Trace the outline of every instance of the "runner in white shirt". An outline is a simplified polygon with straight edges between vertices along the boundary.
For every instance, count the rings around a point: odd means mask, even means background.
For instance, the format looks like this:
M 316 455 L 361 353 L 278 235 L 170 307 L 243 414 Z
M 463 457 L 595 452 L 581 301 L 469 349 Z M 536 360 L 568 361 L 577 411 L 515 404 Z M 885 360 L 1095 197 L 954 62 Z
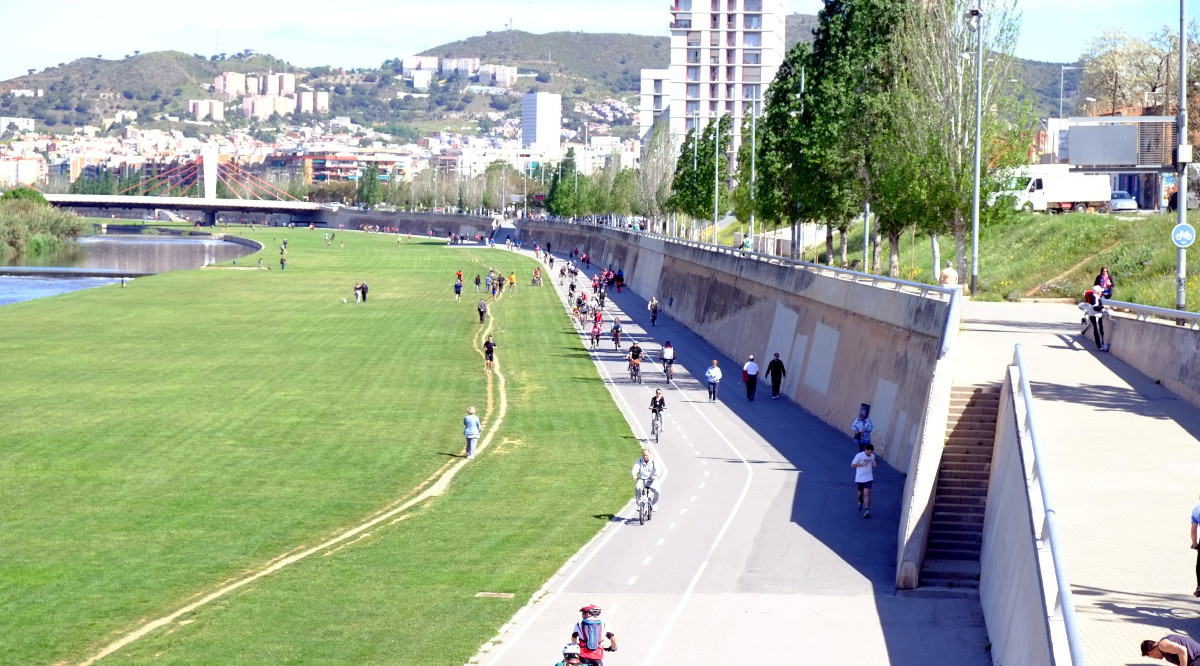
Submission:
M 866 444 L 863 451 L 857 454 L 852 461 L 851 465 L 855 470 L 855 476 L 857 487 L 858 506 L 864 518 L 870 518 L 870 493 L 873 483 L 873 471 L 877 462 L 873 452 L 873 445 Z

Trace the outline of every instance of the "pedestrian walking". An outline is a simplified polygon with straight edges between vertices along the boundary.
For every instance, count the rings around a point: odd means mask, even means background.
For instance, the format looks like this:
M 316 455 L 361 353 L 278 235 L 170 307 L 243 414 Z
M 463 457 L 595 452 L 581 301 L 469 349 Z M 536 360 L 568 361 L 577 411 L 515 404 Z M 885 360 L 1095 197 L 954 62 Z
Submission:
M 710 402 L 714 402 L 717 397 L 719 383 L 722 378 L 722 372 L 718 365 L 718 361 L 713 359 L 710 367 L 706 370 L 705 374 L 708 384 L 708 392 Z
M 1200 504 L 1198 504 L 1192 509 L 1191 520 L 1191 548 L 1197 551 L 1196 566 L 1196 574 L 1197 586 L 1194 592 L 1194 596 L 1200 597 L 1200 541 L 1198 541 L 1198 526 L 1200 526 Z
M 873 483 L 873 471 L 877 462 L 873 453 L 874 449 L 873 445 L 866 444 L 863 451 L 861 451 L 853 458 L 851 466 L 855 469 L 855 478 L 857 489 L 858 508 L 865 519 L 870 517 L 870 496 Z
M 476 408 L 473 406 L 469 406 L 463 421 L 464 425 L 464 436 L 466 440 L 466 458 L 470 460 L 474 459 L 476 446 L 481 432 L 481 424 L 479 419 L 476 415 Z
M 1100 287 L 1095 287 L 1085 292 L 1084 301 L 1077 306 L 1085 313 L 1083 333 L 1085 333 L 1089 324 L 1092 329 L 1094 338 L 1099 351 L 1108 352 L 1110 348 L 1105 339 L 1104 320 L 1108 318 L 1108 312 L 1104 303 L 1104 299 Z
M 758 376 L 760 368 L 754 359 L 754 355 L 749 355 L 748 360 L 743 367 L 743 379 L 745 383 L 747 396 L 748 401 L 753 401 L 755 396 Z
M 869 416 L 870 408 L 869 404 L 864 403 L 860 405 L 860 411 L 858 416 L 852 424 L 852 430 L 853 438 L 861 453 L 871 441 L 871 434 L 873 430 L 873 424 Z
M 481 326 L 484 323 L 488 308 L 486 303 L 484 299 L 480 299 L 477 305 L 478 312 Z
M 779 399 L 780 395 L 780 390 L 783 379 L 786 375 L 786 370 L 784 365 L 780 358 L 779 353 L 774 353 L 773 358 L 768 364 L 765 373 L 771 382 L 772 392 L 772 399 Z
M 489 334 L 485 343 L 484 342 L 485 364 L 485 371 L 490 373 L 492 370 L 494 359 L 494 352 L 497 345 L 493 340 L 493 336 Z
M 455 303 L 460 301 L 463 286 L 462 279 L 457 279 L 454 285 Z
M 286 269 L 286 265 L 287 261 L 286 256 L 281 256 L 279 261 L 281 269 L 281 271 Z
M 365 303 L 367 299 L 368 291 L 368 285 L 364 280 L 361 284 L 361 292 L 362 302 Z
M 1186 636 L 1178 634 L 1169 634 L 1159 640 L 1145 640 L 1140 643 L 1141 656 L 1163 660 L 1182 666 L 1200 666 L 1200 643 Z
M 957 285 L 959 281 L 959 277 L 957 272 L 953 265 L 953 261 L 947 260 L 944 267 L 939 276 L 939 286 L 944 286 L 942 287 Z
M 360 282 L 356 282 L 354 289 L 355 302 L 360 303 L 362 299 L 362 285 Z
M 481 289 L 481 277 L 478 273 L 474 279 L 474 283 L 476 287 L 477 293 L 480 293 Z

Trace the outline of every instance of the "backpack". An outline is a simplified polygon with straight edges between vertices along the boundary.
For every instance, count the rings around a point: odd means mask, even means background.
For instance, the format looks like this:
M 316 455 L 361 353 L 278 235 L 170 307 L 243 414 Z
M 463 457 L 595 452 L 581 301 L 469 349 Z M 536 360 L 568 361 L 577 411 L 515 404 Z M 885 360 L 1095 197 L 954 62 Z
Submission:
M 1088 289 L 1084 295 L 1084 302 L 1090 305 L 1096 305 L 1096 300 L 1095 291 L 1092 289 Z
M 603 622 L 598 618 L 585 618 L 580 623 L 581 633 L 580 644 L 586 647 L 587 650 L 592 651 L 601 649 L 601 643 L 603 635 Z

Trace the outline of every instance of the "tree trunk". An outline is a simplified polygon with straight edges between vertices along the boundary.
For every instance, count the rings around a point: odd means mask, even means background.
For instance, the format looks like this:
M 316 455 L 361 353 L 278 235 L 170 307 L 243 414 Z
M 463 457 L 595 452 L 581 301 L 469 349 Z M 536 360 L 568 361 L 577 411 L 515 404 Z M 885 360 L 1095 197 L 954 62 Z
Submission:
M 839 236 L 839 266 L 844 269 L 848 266 L 847 228 L 843 227 L 838 228 Z
M 826 224 L 826 255 L 827 265 L 832 266 L 834 265 L 833 237 L 834 227 L 830 224 Z
M 956 265 L 959 276 L 959 283 L 963 285 L 965 276 L 967 275 L 966 256 L 966 231 L 961 219 L 961 213 L 956 213 L 955 218 L 955 223 L 954 234 L 956 253 Z
M 873 233 L 872 242 L 872 265 L 871 272 L 877 274 L 881 274 L 881 234 L 878 222 L 878 217 Z M 892 273 L 893 268 L 889 267 L 889 274 L 892 278 L 898 275 Z M 891 242 L 891 236 L 892 232 L 889 232 L 889 242 Z M 896 231 L 897 239 L 899 236 L 900 231 Z M 898 269 L 898 263 L 895 263 L 896 268 Z
M 935 282 L 940 274 L 942 263 L 940 252 L 939 235 L 937 231 L 931 231 L 930 234 L 932 253 L 932 270 Z
M 899 278 L 900 246 L 900 238 L 903 230 L 893 229 L 888 232 L 889 254 L 888 252 L 889 259 L 888 276 L 892 278 Z M 877 246 L 876 256 L 878 259 L 878 243 Z

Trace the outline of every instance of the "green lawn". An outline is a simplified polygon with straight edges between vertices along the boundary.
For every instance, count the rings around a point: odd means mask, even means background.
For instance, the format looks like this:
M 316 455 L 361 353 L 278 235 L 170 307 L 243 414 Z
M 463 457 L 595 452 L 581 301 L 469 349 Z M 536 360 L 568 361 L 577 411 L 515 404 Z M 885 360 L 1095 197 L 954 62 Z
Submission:
M 247 234 L 266 243 L 264 270 L 218 269 L 173 273 L 1 308 L 0 468 L 0 664 L 77 663 L 137 625 L 163 616 L 290 551 L 323 542 L 403 497 L 463 450 L 461 417 L 474 403 L 490 428 L 500 404 L 488 411 L 487 379 L 476 347 L 480 332 L 471 277 L 490 266 L 528 276 L 533 262 L 502 250 L 467 250 L 346 232 L 346 248 L 323 248 L 323 233 L 289 230 L 288 270 L 278 270 L 279 229 Z M 522 287 L 493 305 L 497 355 L 507 381 L 507 414 L 491 446 L 454 478 L 446 494 L 421 504 L 404 521 L 381 524 L 342 550 L 312 556 L 211 603 L 123 649 L 100 663 L 245 664 L 462 664 L 630 496 L 623 470 L 638 448 L 551 290 Z M 368 303 L 355 305 L 351 289 L 359 279 L 370 283 Z M 468 278 L 463 303 L 452 301 L 454 271 Z M 479 591 L 515 593 L 512 600 L 473 597 Z
M 1084 291 L 1091 286 L 1101 266 L 1108 266 L 1116 282 L 1114 299 L 1171 308 L 1175 306 L 1176 249 L 1170 239 L 1170 232 L 1177 222 L 1174 214 L 1136 216 L 1071 213 L 1064 215 L 1019 214 L 1006 222 L 982 225 L 980 231 L 978 299 L 995 300 L 1032 297 L 1081 299 Z M 932 249 L 929 237 L 909 232 L 900 239 L 900 278 L 935 284 L 937 276 L 932 266 Z M 1200 256 L 1196 244 L 1190 251 L 1186 299 L 1190 311 L 1200 310 Z M 848 260 L 862 260 L 862 219 L 847 234 Z M 940 236 L 941 260 L 953 259 L 955 248 L 953 236 Z M 721 242 L 732 245 L 736 224 L 722 230 Z M 1191 211 L 1188 218 L 1193 227 L 1200 228 L 1200 211 Z M 888 243 L 884 235 L 881 256 L 886 274 Z M 970 234 L 968 229 L 966 252 L 970 259 Z M 820 250 L 821 262 L 826 262 L 822 243 Z M 838 238 L 835 232 L 834 253 L 838 252 Z

